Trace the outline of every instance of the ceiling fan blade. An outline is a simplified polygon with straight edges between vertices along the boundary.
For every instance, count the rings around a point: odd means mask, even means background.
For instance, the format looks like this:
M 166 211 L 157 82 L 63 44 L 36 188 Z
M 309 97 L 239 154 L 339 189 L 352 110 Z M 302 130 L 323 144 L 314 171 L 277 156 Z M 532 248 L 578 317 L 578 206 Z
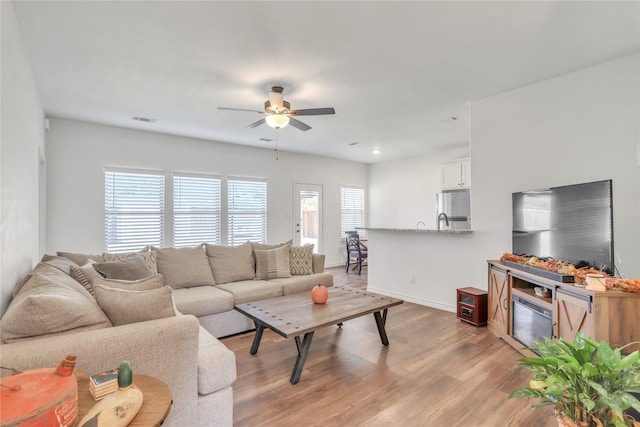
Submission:
M 294 127 L 300 130 L 305 131 L 309 130 L 312 128 L 310 126 L 292 117 L 289 117 L 289 124 Z
M 253 110 L 236 108 L 226 107 L 217 107 L 217 109 L 222 110 L 236 111 L 251 112 L 257 113 L 264 114 L 264 111 Z
M 254 128 L 259 126 L 265 123 L 265 118 L 263 118 L 259 120 L 246 126 L 245 128 Z
M 297 116 L 318 115 L 324 115 L 335 114 L 335 109 L 331 107 L 325 108 L 316 108 L 308 109 L 294 110 L 289 112 L 288 114 Z

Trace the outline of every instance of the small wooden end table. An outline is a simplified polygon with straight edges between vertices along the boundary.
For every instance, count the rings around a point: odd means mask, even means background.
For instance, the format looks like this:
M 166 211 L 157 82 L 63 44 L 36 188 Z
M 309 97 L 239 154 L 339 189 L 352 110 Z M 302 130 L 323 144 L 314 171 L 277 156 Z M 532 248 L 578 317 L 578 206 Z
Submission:
M 136 416 L 128 426 L 135 427 L 139 427 L 160 426 L 169 414 L 172 401 L 170 388 L 163 382 L 157 378 L 141 374 L 134 373 L 133 383 L 143 392 L 143 404 Z M 95 401 L 91 395 L 89 389 L 89 380 L 88 376 L 80 374 L 78 377 L 78 421 L 80 421 L 89 410 L 100 401 Z

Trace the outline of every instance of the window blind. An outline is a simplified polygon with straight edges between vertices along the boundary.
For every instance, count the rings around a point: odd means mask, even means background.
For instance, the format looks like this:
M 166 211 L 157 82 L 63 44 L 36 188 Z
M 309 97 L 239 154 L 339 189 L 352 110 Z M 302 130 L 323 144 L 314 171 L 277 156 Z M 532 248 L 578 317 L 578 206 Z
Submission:
M 346 237 L 346 231 L 350 231 L 355 230 L 356 227 L 365 227 L 365 214 L 364 189 L 352 187 L 341 187 L 341 237 Z
M 239 179 L 228 179 L 228 245 L 233 246 L 241 244 L 248 240 L 261 243 L 266 243 L 267 185 L 266 181 L 258 181 Z
M 204 242 L 215 244 L 220 244 L 220 227 L 221 212 L 220 208 L 221 196 L 221 182 L 220 178 L 180 175 L 173 175 L 173 247 L 192 247 Z
M 164 175 L 156 173 L 119 171 L 115 170 L 105 170 L 105 248 L 107 252 L 118 252 L 137 251 L 148 245 L 163 246 L 164 220 Z

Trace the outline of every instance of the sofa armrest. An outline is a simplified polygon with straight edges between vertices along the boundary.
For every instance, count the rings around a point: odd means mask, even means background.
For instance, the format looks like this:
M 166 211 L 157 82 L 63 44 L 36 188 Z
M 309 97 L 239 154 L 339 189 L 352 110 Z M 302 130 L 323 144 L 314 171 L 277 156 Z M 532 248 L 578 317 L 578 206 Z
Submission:
M 181 316 L 161 319 L 114 327 L 19 341 L 2 345 L 0 356 L 1 376 L 13 374 L 9 369 L 21 371 L 45 367 L 56 367 L 67 354 L 78 356 L 75 371 L 91 374 L 116 367 L 124 360 L 128 360 L 135 372 L 155 376 L 169 385 L 172 394 L 173 402 L 167 422 L 171 425 L 196 425 L 198 418 L 197 406 L 199 322 L 194 316 Z
M 320 273 L 324 272 L 325 256 L 326 255 L 322 254 L 313 253 L 312 256 L 312 269 L 313 273 Z

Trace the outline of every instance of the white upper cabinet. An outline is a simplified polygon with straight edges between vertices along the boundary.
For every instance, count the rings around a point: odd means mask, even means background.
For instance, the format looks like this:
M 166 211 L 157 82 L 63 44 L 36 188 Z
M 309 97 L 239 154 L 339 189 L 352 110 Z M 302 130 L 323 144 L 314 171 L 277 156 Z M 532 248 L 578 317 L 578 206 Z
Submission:
M 470 165 L 469 159 L 461 162 L 444 165 L 442 168 L 441 183 L 441 189 L 446 190 L 467 188 L 471 188 Z

